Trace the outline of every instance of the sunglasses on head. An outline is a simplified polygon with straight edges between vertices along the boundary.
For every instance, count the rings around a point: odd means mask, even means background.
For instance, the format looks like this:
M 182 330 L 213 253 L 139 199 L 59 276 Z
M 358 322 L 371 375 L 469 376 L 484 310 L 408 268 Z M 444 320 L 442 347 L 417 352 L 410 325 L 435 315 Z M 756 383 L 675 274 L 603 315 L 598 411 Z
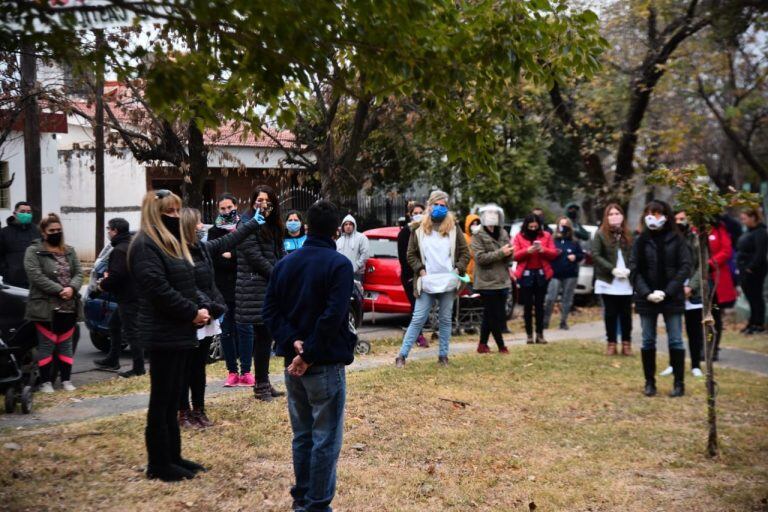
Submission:
M 155 198 L 157 199 L 161 199 L 169 196 L 173 193 L 169 190 L 165 189 L 160 189 L 155 191 Z

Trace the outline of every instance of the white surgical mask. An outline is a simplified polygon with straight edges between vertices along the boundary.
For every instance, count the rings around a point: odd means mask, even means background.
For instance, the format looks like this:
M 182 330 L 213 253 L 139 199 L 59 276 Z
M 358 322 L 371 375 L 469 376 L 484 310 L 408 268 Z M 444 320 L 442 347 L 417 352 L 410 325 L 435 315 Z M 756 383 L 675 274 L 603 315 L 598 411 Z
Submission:
M 473 234 L 477 234 L 481 230 L 482 226 L 480 225 L 471 225 L 470 228 L 471 233 Z
M 651 230 L 657 230 L 662 228 L 665 224 L 667 219 L 665 215 L 657 218 L 652 215 L 647 215 L 644 219 L 646 226 Z
M 423 218 L 423 214 L 415 214 L 412 216 L 412 220 L 415 222 L 421 222 Z

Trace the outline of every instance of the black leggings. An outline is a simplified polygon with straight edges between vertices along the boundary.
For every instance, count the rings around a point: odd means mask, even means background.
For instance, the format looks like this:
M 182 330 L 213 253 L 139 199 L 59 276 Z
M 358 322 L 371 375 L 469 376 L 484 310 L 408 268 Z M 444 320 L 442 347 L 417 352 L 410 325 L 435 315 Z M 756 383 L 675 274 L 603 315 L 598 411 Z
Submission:
M 198 348 L 191 350 L 187 359 L 186 368 L 184 374 L 184 380 L 180 397 L 179 410 L 187 411 L 190 410 L 190 393 L 192 408 L 197 411 L 204 411 L 204 400 L 206 384 L 206 369 L 208 354 L 212 338 L 208 337 L 200 340 Z
M 178 462 L 181 458 L 181 439 L 177 416 L 179 399 L 183 385 L 187 360 L 190 354 L 190 350 L 167 351 L 163 350 L 152 350 L 150 354 L 150 393 L 145 434 L 145 440 L 148 453 L 148 462 L 150 467 L 159 467 Z
M 750 311 L 749 325 L 759 327 L 764 325 L 765 321 L 765 314 L 766 306 L 763 294 L 763 287 L 766 275 L 766 272 L 750 273 L 742 273 L 742 282 L 741 284 L 745 297 L 749 303 Z
M 506 312 L 505 310 L 506 296 L 505 290 L 484 290 L 479 292 L 482 297 L 484 310 L 482 322 L 480 330 L 480 343 L 487 345 L 489 337 L 492 334 L 497 346 L 502 349 L 505 345 L 502 335 L 502 331 L 506 321 Z
M 703 340 L 702 319 L 702 309 L 685 310 L 685 326 L 689 344 L 689 349 L 691 360 L 691 368 L 700 368 L 702 356 Z
M 602 294 L 602 298 L 604 307 L 604 318 L 607 341 L 611 343 L 617 343 L 617 329 L 620 324 L 622 341 L 627 342 L 631 341 L 632 319 L 632 295 L 612 295 Z
M 272 346 L 272 337 L 265 325 L 261 324 L 254 324 L 254 341 L 253 352 L 255 377 L 257 384 L 269 382 L 269 368 Z
M 530 337 L 533 333 L 533 311 L 535 306 L 536 326 L 536 333 L 542 334 L 544 330 L 544 303 L 548 286 L 548 280 L 541 279 L 530 286 L 520 286 L 520 300 L 524 306 L 524 317 L 526 334 Z

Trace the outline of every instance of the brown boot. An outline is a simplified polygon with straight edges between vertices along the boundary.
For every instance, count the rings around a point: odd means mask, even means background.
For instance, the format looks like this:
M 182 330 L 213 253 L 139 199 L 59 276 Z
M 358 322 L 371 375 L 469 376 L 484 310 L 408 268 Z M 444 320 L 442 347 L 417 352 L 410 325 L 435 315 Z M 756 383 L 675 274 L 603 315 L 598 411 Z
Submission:
M 548 343 L 546 339 L 545 338 L 543 333 L 537 333 L 535 343 L 538 344 L 546 344 Z
M 180 410 L 178 413 L 178 421 L 180 429 L 198 428 L 199 424 L 192 419 L 191 411 L 187 410 Z
M 534 344 L 534 337 L 531 335 L 529 335 L 528 334 L 526 343 L 529 344 Z
M 615 342 L 608 342 L 606 351 L 606 355 L 609 356 L 613 356 L 617 355 L 617 343 Z
M 204 428 L 208 428 L 213 426 L 214 424 L 207 416 L 204 410 L 200 409 L 201 410 L 195 410 L 191 412 L 191 419 L 198 424 L 199 427 Z
M 621 352 L 623 356 L 631 356 L 633 355 L 631 347 L 631 342 L 629 341 L 623 341 L 622 344 L 622 352 Z

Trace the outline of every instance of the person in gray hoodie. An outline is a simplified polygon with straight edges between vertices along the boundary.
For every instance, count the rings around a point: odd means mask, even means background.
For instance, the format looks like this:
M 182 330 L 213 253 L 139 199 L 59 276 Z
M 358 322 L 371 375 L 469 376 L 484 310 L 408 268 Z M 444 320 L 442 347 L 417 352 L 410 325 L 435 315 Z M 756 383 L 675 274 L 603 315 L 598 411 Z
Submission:
M 365 264 L 369 256 L 369 241 L 365 235 L 357 231 L 357 225 L 356 221 L 352 215 L 348 215 L 343 218 L 341 229 L 341 233 L 336 242 L 337 251 L 347 257 L 352 262 L 354 275 L 356 280 L 361 281 L 365 269 Z

